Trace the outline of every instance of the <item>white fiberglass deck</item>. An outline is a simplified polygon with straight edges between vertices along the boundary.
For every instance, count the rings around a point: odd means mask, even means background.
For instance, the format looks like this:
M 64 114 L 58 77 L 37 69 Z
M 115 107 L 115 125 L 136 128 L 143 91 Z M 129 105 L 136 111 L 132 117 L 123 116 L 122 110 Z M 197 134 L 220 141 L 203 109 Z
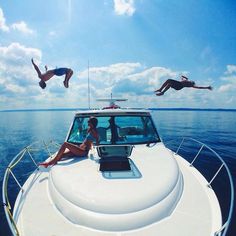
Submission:
M 134 148 L 131 158 L 142 175 L 137 178 L 105 178 L 99 170 L 99 164 L 96 158 L 63 161 L 50 169 L 42 168 L 31 176 L 27 181 L 24 187 L 25 191 L 23 195 L 19 195 L 15 206 L 14 213 L 21 236 L 42 235 L 71 235 L 121 235 L 125 236 L 142 235 L 161 235 L 165 236 L 178 235 L 194 236 L 195 235 L 208 236 L 219 229 L 221 224 L 219 205 L 213 191 L 207 187 L 207 183 L 195 169 L 187 165 L 186 161 L 180 158 L 174 159 L 161 143 L 151 148 L 144 146 Z

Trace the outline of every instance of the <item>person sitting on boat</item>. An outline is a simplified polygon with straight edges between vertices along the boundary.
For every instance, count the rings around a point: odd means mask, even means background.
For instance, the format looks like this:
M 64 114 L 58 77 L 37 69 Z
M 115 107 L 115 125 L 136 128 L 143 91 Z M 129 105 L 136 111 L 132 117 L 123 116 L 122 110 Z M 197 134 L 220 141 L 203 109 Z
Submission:
M 69 86 L 69 80 L 73 74 L 73 70 L 69 68 L 58 68 L 50 70 L 47 69 L 47 66 L 45 66 L 46 71 L 45 73 L 41 73 L 38 66 L 37 66 L 32 57 L 31 61 L 41 81 L 40 80 L 39 85 L 43 90 L 46 86 L 46 84 L 45 82 L 52 78 L 54 76 L 60 76 L 65 75 L 64 83 L 63 81 L 65 87 L 68 88 Z
M 115 121 L 115 117 L 113 115 L 109 120 L 109 126 L 106 128 L 111 130 L 111 144 L 115 144 L 120 138 L 118 134 L 118 130 L 120 127 L 116 125 Z
M 51 161 L 39 163 L 39 165 L 45 167 L 46 169 L 49 165 L 53 165 L 55 164 L 60 160 L 65 157 L 77 156 L 78 157 L 85 157 L 87 156 L 89 151 L 92 147 L 93 146 L 93 142 L 96 142 L 96 145 L 100 144 L 99 143 L 99 136 L 96 128 L 98 123 L 98 119 L 94 117 L 90 117 L 88 121 L 88 126 L 87 135 L 85 139 L 82 144 L 78 146 L 74 144 L 66 142 L 64 142 L 54 158 Z
M 156 97 L 157 96 L 165 95 L 163 94 L 170 88 L 172 88 L 176 90 L 180 90 L 186 87 L 188 88 L 203 89 L 207 89 L 212 90 L 212 87 L 210 86 L 196 86 L 194 81 L 189 81 L 187 77 L 182 75 L 181 77 L 181 81 L 179 81 L 171 79 L 166 80 L 162 86 L 161 87 L 161 88 L 154 91 L 156 93 Z

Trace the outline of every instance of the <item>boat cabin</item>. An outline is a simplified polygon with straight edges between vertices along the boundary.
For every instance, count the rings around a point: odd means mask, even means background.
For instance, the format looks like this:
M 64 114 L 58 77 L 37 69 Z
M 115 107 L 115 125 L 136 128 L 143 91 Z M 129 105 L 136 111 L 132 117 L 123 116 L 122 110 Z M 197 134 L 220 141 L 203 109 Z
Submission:
M 67 141 L 76 144 L 81 144 L 84 140 L 86 136 L 88 127 L 88 120 L 91 116 L 95 116 L 98 120 L 97 128 L 100 138 L 99 145 L 124 145 L 147 144 L 161 142 L 149 112 L 138 112 L 130 111 L 124 112 L 112 111 L 110 110 L 97 113 L 96 112 L 88 113 L 78 113 L 75 118 L 71 129 L 68 136 Z

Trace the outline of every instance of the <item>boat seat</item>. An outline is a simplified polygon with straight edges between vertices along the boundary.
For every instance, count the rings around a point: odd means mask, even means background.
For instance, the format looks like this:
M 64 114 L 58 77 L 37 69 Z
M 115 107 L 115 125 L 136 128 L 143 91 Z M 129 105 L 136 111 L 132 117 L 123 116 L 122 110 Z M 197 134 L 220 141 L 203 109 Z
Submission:
M 97 130 L 99 134 L 99 138 L 100 142 L 103 141 L 107 142 L 107 129 L 103 127 L 98 127 Z

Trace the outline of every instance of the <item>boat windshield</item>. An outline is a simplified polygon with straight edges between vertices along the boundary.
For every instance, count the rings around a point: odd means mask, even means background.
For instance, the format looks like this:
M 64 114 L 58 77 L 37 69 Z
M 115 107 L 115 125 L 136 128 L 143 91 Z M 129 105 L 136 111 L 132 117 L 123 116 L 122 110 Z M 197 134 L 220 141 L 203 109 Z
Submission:
M 150 116 L 146 115 L 141 116 L 139 115 L 131 115 L 127 116 L 122 115 L 118 116 L 95 116 L 98 120 L 97 130 L 99 134 L 99 145 L 130 144 L 146 144 L 160 142 L 160 139 L 157 132 L 153 122 Z M 75 118 L 67 140 L 69 142 L 77 144 L 81 144 L 84 140 L 87 134 L 89 116 L 87 117 L 77 117 Z

